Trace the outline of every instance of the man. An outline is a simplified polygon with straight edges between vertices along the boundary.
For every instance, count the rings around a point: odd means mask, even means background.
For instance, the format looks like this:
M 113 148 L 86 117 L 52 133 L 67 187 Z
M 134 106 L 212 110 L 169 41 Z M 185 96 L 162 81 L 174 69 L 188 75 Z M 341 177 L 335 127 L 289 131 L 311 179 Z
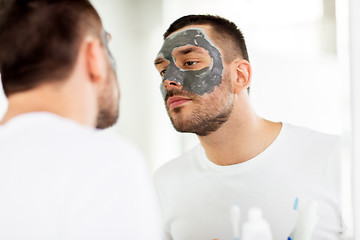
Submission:
M 108 48 L 109 35 L 104 31 L 99 15 L 88 0 L 36 0 L 22 1 L 18 0 L 6 7 L 1 16 L 0 31 L 0 63 L 3 88 L 8 100 L 8 109 L 0 125 L 0 239 L 152 239 L 157 240 L 161 231 L 156 209 L 156 202 L 151 187 L 143 158 L 133 146 L 121 138 L 106 134 L 101 134 L 94 128 L 106 128 L 114 124 L 118 117 L 119 88 L 113 59 Z
M 293 209 L 295 198 L 300 199 L 301 205 L 318 206 L 315 212 L 319 219 L 312 234 L 313 239 L 338 239 L 342 233 L 341 217 L 339 211 L 338 180 L 338 138 L 289 124 L 269 121 L 257 115 L 250 102 L 248 91 L 251 79 L 251 68 L 243 36 L 234 23 L 220 17 L 208 15 L 189 15 L 181 18 L 172 23 L 164 35 L 164 43 L 155 61 L 156 67 L 162 77 L 161 88 L 167 110 L 176 131 L 196 133 L 201 144 L 178 158 L 167 163 L 155 173 L 155 182 L 158 192 L 168 239 L 184 240 L 189 239 L 234 239 L 230 211 L 235 204 L 241 208 L 241 227 L 247 219 L 246 214 L 251 207 L 261 208 L 265 219 L 269 222 L 274 240 L 288 239 L 296 224 L 296 213 Z

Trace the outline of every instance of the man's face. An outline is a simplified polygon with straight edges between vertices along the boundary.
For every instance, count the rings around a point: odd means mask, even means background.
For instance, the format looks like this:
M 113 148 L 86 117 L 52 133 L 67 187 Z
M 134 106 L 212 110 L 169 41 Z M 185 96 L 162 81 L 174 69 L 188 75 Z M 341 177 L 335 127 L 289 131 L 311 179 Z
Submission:
M 110 40 L 110 36 L 107 32 L 103 31 L 103 40 L 106 50 L 107 58 L 108 60 L 107 75 L 99 95 L 98 100 L 99 105 L 98 108 L 98 112 L 97 119 L 96 128 L 103 129 L 114 125 L 117 121 L 119 114 L 119 103 L 120 95 L 119 86 L 116 74 L 116 66 L 115 61 L 108 46 L 108 41 Z
M 232 109 L 232 97 L 229 87 L 229 74 L 225 71 L 220 50 L 213 42 L 207 33 L 210 31 L 210 26 L 192 26 L 184 28 L 170 35 L 165 41 L 155 61 L 156 67 L 162 77 L 161 91 L 164 98 L 167 110 L 173 124 L 176 129 L 181 132 L 192 132 L 201 136 L 205 136 L 212 132 L 217 130 L 228 118 Z
M 216 86 L 220 85 L 223 72 L 223 64 L 220 51 L 212 42 L 210 38 L 206 33 L 204 28 L 186 28 L 186 29 L 178 31 L 170 35 L 165 41 L 155 61 L 158 69 L 163 78 L 163 81 L 168 80 L 183 86 L 183 90 L 189 91 L 199 95 L 212 92 Z M 166 95 L 166 90 L 163 84 L 161 86 L 161 90 L 164 98 Z

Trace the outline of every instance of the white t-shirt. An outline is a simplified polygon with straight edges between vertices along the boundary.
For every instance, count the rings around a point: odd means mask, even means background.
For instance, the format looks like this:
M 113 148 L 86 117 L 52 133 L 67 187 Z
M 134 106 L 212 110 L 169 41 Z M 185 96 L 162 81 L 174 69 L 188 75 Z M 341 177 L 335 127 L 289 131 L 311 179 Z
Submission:
M 155 174 L 155 182 L 163 212 L 164 225 L 168 239 L 180 240 L 197 239 L 211 240 L 215 239 L 222 240 L 233 239 L 230 210 L 233 205 L 238 205 L 241 210 L 241 226 L 247 219 L 247 210 L 252 207 L 259 207 L 263 212 L 264 218 L 269 222 L 274 240 L 286 240 L 292 231 L 296 221 L 296 212 L 293 208 L 295 200 L 298 196 L 302 201 L 315 200 L 318 204 L 318 212 L 319 220 L 313 233 L 313 240 L 334 240 L 340 238 L 342 230 L 342 223 L 339 204 L 339 156 L 340 152 L 339 137 L 320 133 L 308 129 L 284 124 L 278 137 L 266 150 L 254 158 L 243 163 L 227 166 L 219 166 L 208 160 L 203 149 L 200 145 L 178 158 L 164 164 Z
M 156 207 L 156 201 L 143 157 L 139 153 L 133 146 L 121 138 L 86 127 L 80 125 L 70 120 L 48 113 L 27 113 L 14 118 L 4 125 L 0 125 L 0 239 L 13 240 L 68 240 L 73 239 L 96 240 L 126 239 L 141 240 L 148 239 L 157 240 L 161 238 L 161 225 Z

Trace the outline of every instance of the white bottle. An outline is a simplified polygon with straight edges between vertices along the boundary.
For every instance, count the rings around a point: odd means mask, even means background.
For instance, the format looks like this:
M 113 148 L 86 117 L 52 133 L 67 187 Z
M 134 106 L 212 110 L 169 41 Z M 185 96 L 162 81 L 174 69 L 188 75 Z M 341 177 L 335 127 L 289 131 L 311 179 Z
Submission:
M 231 220 L 233 232 L 233 239 L 235 240 L 239 240 L 240 238 L 240 207 L 237 205 L 233 205 L 231 209 Z
M 257 208 L 250 208 L 248 212 L 248 221 L 243 224 L 242 233 L 242 240 L 273 240 L 270 227 L 267 221 L 263 218 L 261 209 Z
M 296 223 L 292 233 L 288 239 L 293 240 L 311 240 L 311 237 L 316 225 L 318 222 L 319 218 L 316 212 L 317 212 L 318 205 L 317 202 L 313 201 L 308 201 L 308 202 L 299 200 L 300 201 Z

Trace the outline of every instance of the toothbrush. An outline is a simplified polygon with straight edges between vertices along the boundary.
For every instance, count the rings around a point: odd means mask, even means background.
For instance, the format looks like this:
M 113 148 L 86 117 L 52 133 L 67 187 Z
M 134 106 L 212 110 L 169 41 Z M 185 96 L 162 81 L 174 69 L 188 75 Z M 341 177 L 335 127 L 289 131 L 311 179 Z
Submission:
M 294 203 L 293 210 L 295 210 L 296 211 L 298 207 L 299 202 L 299 198 L 297 196 Z M 287 240 L 293 240 L 294 236 L 294 232 L 292 232 L 290 236 L 289 236 Z
M 292 234 L 289 236 L 288 240 L 310 240 L 313 232 L 317 223 L 318 223 L 319 217 L 317 214 L 318 203 L 316 201 L 312 200 L 308 200 L 304 202 L 301 198 L 299 206 L 297 206 L 297 200 L 296 202 L 297 214 L 297 218 Z
M 239 240 L 240 238 L 240 207 L 237 205 L 233 205 L 231 209 L 231 220 L 233 232 L 234 240 Z

